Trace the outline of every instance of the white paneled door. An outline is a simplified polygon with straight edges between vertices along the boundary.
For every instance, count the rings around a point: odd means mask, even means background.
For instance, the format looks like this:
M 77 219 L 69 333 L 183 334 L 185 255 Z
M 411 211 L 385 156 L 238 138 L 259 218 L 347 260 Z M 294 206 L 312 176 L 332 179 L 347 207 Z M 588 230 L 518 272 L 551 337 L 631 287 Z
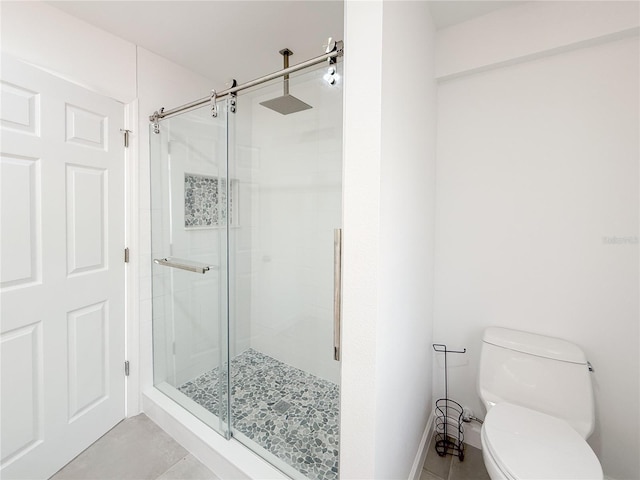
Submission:
M 1 119 L 0 169 L 1 189 L 0 292 L 1 416 L 1 479 L 47 478 L 122 419 L 125 413 L 125 379 L 123 371 L 125 331 L 124 304 L 124 149 L 121 130 L 124 122 L 124 105 L 25 64 L 3 57 L 2 66 L 0 115 Z

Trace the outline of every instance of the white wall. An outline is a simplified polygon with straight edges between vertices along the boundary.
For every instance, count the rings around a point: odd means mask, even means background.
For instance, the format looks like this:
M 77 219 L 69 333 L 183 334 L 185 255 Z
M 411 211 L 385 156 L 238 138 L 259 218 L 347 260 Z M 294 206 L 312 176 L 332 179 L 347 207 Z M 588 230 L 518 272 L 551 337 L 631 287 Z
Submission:
M 426 2 L 346 2 L 346 72 L 344 225 L 345 233 L 343 376 L 341 404 L 341 478 L 408 478 L 420 453 L 421 442 L 431 411 L 431 351 L 435 166 L 435 88 L 433 64 L 435 33 Z
M 380 203 L 381 136 L 382 48 L 382 21 L 383 5 L 381 1 L 362 2 L 348 1 L 345 5 L 345 72 L 343 210 L 343 256 L 342 349 L 340 439 L 340 474 L 342 478 L 375 478 L 376 388 L 375 368 L 379 312 L 378 303 Z
M 91 90 L 126 103 L 130 102 L 136 98 L 136 51 L 134 45 L 116 36 L 96 28 L 42 2 L 3 1 L 0 5 L 1 21 L 1 49 L 6 53 L 82 85 Z
M 578 1 L 531 1 L 497 11 L 438 31 L 436 58 L 436 75 L 440 80 L 496 67 L 568 50 L 638 33 L 638 3 L 634 1 Z
M 426 2 L 392 2 L 384 2 L 383 16 L 382 159 L 380 186 L 380 320 L 377 332 L 376 389 L 377 393 L 376 478 L 407 478 L 431 411 L 431 377 L 432 349 L 435 188 L 435 83 L 434 72 L 435 32 Z
M 489 16 L 438 32 L 438 48 L 465 56 L 470 75 L 456 69 L 456 76 L 442 79 L 438 87 L 438 118 L 435 317 L 434 340 L 469 350 L 466 355 L 450 357 L 449 395 L 484 416 L 475 387 L 483 328 L 493 324 L 564 338 L 581 346 L 593 364 L 597 425 L 589 441 L 602 462 L 605 474 L 616 479 L 639 478 L 638 456 L 628 453 L 639 451 L 639 285 L 638 264 L 639 56 L 637 35 L 629 36 L 629 19 L 638 22 L 637 4 L 610 2 L 603 4 L 535 2 L 497 12 L 494 24 Z M 547 44 L 553 55 L 529 57 L 528 35 L 514 35 L 513 24 L 525 31 L 555 28 L 574 32 L 575 47 Z M 490 24 L 493 42 L 510 42 L 510 60 L 500 59 L 500 68 L 475 69 L 480 63 L 464 53 L 482 47 L 480 32 Z M 442 368 L 434 368 L 435 396 L 442 396 Z M 613 29 L 611 19 L 626 18 Z M 622 238 L 621 243 L 609 243 L 612 237 Z M 600 39 L 591 42 L 589 33 Z

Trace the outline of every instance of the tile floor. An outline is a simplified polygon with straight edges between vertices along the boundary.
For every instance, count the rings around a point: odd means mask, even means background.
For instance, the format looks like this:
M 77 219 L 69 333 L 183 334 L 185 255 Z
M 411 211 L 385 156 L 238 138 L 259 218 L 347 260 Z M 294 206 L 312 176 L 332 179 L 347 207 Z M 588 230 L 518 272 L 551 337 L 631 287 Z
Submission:
M 450 455 L 444 457 L 440 457 L 435 450 L 433 437 L 428 448 L 427 457 L 419 480 L 491 480 L 485 468 L 481 450 L 469 445 L 465 445 L 464 458 L 462 462 L 457 457 Z
M 141 414 L 122 421 L 53 476 L 50 480 L 219 480 L 215 475 L 145 415 Z
M 336 480 L 338 476 L 339 408 L 339 389 L 337 385 L 295 368 L 251 348 L 232 359 L 231 365 L 231 389 L 233 428 L 244 435 L 312 480 Z M 218 369 L 216 368 L 178 387 L 179 390 L 214 414 L 220 411 L 218 396 Z
M 141 414 L 121 422 L 53 476 L 50 480 L 220 480 L 214 474 L 147 417 Z M 419 480 L 490 480 L 483 463 L 481 451 L 467 444 L 465 451 L 465 458 L 463 462 L 452 456 L 441 457 L 436 453 L 432 442 Z

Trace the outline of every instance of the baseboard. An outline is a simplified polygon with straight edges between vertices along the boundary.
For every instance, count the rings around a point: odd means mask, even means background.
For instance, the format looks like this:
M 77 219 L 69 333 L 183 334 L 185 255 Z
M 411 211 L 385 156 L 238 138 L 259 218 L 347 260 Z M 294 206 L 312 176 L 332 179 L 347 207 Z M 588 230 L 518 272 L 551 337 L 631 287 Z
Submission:
M 434 421 L 434 412 L 432 411 L 427 423 L 421 439 L 419 447 L 409 476 L 409 480 L 419 480 L 421 475 L 428 451 L 429 443 L 433 433 Z
M 481 424 L 474 421 L 463 424 L 464 432 L 464 443 L 471 446 L 481 450 L 482 449 L 481 440 Z

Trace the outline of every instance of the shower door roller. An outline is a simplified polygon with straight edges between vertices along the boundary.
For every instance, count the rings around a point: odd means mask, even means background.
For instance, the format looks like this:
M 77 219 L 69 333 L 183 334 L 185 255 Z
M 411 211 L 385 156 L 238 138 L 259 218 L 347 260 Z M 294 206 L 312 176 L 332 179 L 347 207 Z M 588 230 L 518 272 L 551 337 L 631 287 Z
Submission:
M 342 247 L 342 229 L 335 229 L 334 232 L 334 346 L 334 360 L 340 361 L 341 357 L 340 347 L 341 343 L 341 269 Z

